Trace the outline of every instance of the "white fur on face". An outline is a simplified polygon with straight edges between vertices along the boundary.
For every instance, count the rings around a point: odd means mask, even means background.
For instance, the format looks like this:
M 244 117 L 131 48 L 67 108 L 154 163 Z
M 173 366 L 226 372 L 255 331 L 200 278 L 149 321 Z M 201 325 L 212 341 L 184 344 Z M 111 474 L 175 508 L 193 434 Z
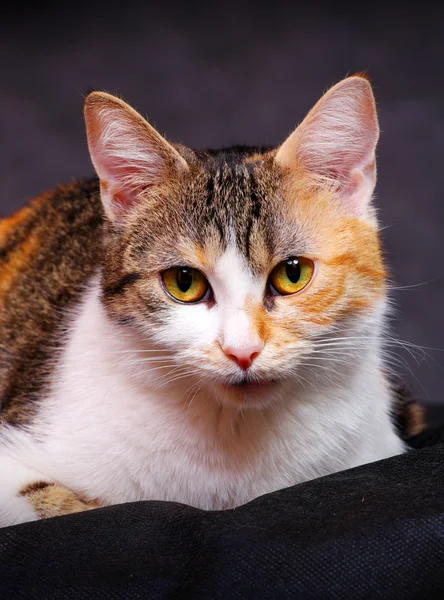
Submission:
M 242 348 L 259 344 L 261 341 L 245 309 L 247 300 L 262 302 L 266 282 L 266 278 L 256 278 L 236 246 L 233 242 L 220 257 L 212 271 L 206 274 L 214 294 L 216 304 L 209 306 L 205 303 L 187 305 L 178 303 L 171 307 L 171 316 L 163 334 L 159 333 L 159 341 L 168 345 L 173 345 L 177 350 L 198 361 L 195 368 L 201 366 L 206 370 L 215 366 L 208 362 L 208 350 L 215 352 L 218 357 L 217 364 L 217 373 L 222 376 L 225 366 L 227 376 L 240 369 L 224 356 L 223 348 L 230 347 Z

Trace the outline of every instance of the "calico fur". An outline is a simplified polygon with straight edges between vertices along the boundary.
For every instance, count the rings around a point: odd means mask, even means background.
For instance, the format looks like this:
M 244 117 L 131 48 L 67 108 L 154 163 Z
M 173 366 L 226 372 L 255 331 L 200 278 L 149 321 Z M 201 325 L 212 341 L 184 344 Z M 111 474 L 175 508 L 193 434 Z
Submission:
M 392 425 L 392 393 L 382 354 L 387 300 L 385 273 L 371 193 L 375 182 L 374 151 L 378 134 L 376 114 L 369 84 L 357 76 L 340 83 L 319 102 L 299 128 L 278 148 L 233 148 L 199 151 L 167 143 L 141 116 L 117 98 L 96 91 L 85 100 L 89 149 L 100 180 L 78 181 L 42 196 L 0 226 L 0 526 L 120 502 L 151 499 L 179 501 L 207 509 L 231 508 L 275 489 L 402 452 L 404 448 Z M 190 265 L 208 276 L 212 289 L 207 301 L 188 306 L 174 302 L 162 289 L 161 272 L 177 265 Z M 273 267 L 290 256 L 307 256 L 316 263 L 313 281 L 300 293 L 284 297 L 272 293 L 267 282 Z M 253 364 L 245 373 L 233 360 L 232 350 L 257 347 Z

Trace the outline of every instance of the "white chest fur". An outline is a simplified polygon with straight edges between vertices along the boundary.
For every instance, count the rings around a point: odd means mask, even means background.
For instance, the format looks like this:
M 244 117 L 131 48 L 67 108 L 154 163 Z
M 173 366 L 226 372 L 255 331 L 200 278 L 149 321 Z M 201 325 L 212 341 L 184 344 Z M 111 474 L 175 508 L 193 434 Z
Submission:
M 23 460 L 73 490 L 106 503 L 153 499 L 178 501 L 206 509 L 218 509 L 236 506 L 262 494 L 325 474 L 402 452 L 402 444 L 392 431 L 388 416 L 388 396 L 376 357 L 368 356 L 365 365 L 344 388 L 332 389 L 328 393 L 296 391 L 270 410 L 241 412 L 232 408 L 222 408 L 208 392 L 199 391 L 186 406 L 177 402 L 177 395 L 191 384 L 179 380 L 174 388 L 165 388 L 154 375 L 149 382 L 134 376 L 134 362 L 127 368 L 127 357 L 131 355 L 131 347 L 125 335 L 110 322 L 98 299 L 98 287 L 95 283 L 73 322 L 67 347 L 57 369 L 51 394 L 45 401 L 33 427 L 32 438 L 20 432 Z

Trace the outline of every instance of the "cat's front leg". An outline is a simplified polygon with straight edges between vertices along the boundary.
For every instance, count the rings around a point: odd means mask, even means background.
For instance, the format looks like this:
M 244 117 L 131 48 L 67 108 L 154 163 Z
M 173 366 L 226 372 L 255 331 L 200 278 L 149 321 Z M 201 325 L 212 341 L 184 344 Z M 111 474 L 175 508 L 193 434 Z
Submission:
M 97 502 L 85 500 L 70 490 L 58 484 L 52 479 L 14 459 L 0 456 L 0 527 L 12 525 L 35 520 L 85 511 L 99 506 Z

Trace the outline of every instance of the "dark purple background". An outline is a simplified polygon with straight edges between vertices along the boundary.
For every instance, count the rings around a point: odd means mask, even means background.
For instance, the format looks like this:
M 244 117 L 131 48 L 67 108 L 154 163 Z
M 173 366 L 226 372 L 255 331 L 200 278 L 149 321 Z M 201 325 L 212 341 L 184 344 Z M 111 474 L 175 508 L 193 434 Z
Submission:
M 269 2 L 266 10 L 257 3 L 183 3 L 179 8 L 170 3 L 143 4 L 125 1 L 100 7 L 79 2 L 60 10 L 19 6 L 3 15 L 0 24 L 0 171 L 1 193 L 0 216 L 4 216 L 40 192 L 75 177 L 90 175 L 92 170 L 86 146 L 82 114 L 82 94 L 92 88 L 116 92 L 142 112 L 170 139 L 197 147 L 229 145 L 233 143 L 278 144 L 331 84 L 354 72 L 366 70 L 373 81 L 379 109 L 382 133 L 378 155 L 379 177 L 377 195 L 385 247 L 395 285 L 405 288 L 392 294 L 397 308 L 393 336 L 433 348 L 444 348 L 444 243 L 442 232 L 444 221 L 444 19 L 441 13 L 422 4 L 420 15 L 409 9 L 385 11 L 374 4 L 365 13 L 359 3 L 329 9 L 317 2 L 282 5 Z M 411 372 L 405 372 L 405 379 L 424 402 L 443 403 L 444 352 L 428 351 L 430 358 L 418 365 L 405 351 L 393 348 L 409 361 Z

